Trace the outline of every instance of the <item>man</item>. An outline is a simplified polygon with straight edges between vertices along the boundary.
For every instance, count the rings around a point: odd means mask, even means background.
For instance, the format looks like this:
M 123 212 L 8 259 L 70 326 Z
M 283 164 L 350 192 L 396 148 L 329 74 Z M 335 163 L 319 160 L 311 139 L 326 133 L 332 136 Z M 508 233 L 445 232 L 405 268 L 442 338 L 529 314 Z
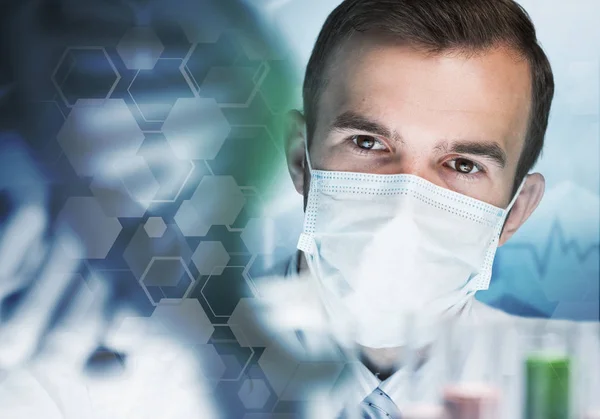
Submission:
M 545 178 L 539 173 L 528 174 L 541 153 L 554 89 L 551 67 L 536 39 L 535 29 L 526 12 L 512 0 L 345 0 L 327 18 L 308 63 L 304 84 L 304 113 L 291 111 L 286 151 L 289 169 L 296 191 L 304 196 L 305 220 L 298 255 L 289 263 L 288 276 L 310 273 L 315 277 L 335 331 L 350 330 L 359 346 L 368 385 L 361 395 L 366 417 L 378 417 L 382 410 L 393 417 L 395 406 L 405 404 L 405 395 L 393 390 L 398 375 L 395 361 L 402 346 L 406 344 L 407 311 L 428 318 L 447 313 L 463 318 L 494 317 L 499 312 L 474 300 L 475 291 L 487 288 L 495 249 L 505 243 L 531 215 L 542 198 Z

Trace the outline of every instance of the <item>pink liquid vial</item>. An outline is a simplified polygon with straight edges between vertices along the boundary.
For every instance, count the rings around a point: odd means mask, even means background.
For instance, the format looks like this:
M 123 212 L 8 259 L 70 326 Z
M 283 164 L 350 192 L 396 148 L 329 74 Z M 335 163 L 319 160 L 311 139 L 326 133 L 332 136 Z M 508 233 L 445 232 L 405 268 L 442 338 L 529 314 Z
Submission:
M 500 419 L 500 391 L 494 387 L 484 383 L 460 383 L 462 384 L 451 385 L 446 388 L 444 392 L 444 399 L 448 419 Z
M 448 419 L 442 406 L 426 404 L 414 404 L 403 410 L 402 415 L 403 419 Z

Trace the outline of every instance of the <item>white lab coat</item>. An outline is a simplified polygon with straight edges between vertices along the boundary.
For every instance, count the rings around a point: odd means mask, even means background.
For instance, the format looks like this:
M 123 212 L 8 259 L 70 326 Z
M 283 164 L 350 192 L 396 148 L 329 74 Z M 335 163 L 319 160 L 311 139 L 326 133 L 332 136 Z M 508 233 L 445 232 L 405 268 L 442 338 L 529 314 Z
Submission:
M 339 350 L 333 339 L 321 330 L 312 330 L 310 322 L 293 324 L 295 320 L 311 318 L 309 306 L 317 307 L 319 303 L 310 280 L 298 277 L 297 257 L 292 257 L 289 261 L 268 272 L 258 286 L 260 296 L 268 300 L 267 307 L 254 303 L 260 327 L 272 330 L 260 344 L 267 347 L 264 364 L 270 367 L 272 346 L 288 353 L 279 359 L 294 359 L 296 364 L 325 362 L 338 363 L 339 367 L 311 376 L 296 394 L 285 390 L 291 386 L 299 390 L 298 376 L 275 369 L 265 371 L 267 378 L 276 383 L 276 387 L 285 389 L 279 394 L 285 397 L 307 400 L 307 416 L 316 418 L 335 417 L 345 405 L 357 405 L 377 387 L 383 389 L 402 411 L 409 408 L 414 401 L 423 402 L 440 401 L 440 392 L 449 374 L 439 362 L 427 361 L 419 371 L 418 376 L 402 368 L 383 382 L 350 354 Z M 466 382 L 481 382 L 493 378 L 503 394 L 502 418 L 516 418 L 521 416 L 523 382 L 522 339 L 521 333 L 525 326 L 538 320 L 513 316 L 478 301 L 473 298 L 459 314 L 460 319 L 453 340 L 455 344 L 459 342 L 461 358 L 452 368 L 459 370 L 460 379 Z M 233 315 L 230 324 L 235 333 L 238 320 Z M 436 357 L 443 357 L 439 349 L 435 350 Z M 558 323 L 568 322 L 551 320 Z M 244 331 L 238 328 L 240 335 Z

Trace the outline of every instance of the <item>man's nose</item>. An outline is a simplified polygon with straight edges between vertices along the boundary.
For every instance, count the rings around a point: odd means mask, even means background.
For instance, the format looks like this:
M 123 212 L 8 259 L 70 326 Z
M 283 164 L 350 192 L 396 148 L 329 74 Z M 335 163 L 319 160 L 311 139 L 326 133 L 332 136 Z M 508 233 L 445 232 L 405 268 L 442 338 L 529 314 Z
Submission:
M 394 161 L 385 168 L 385 174 L 398 174 L 413 175 L 432 183 L 437 186 L 444 188 L 448 188 L 449 187 L 443 176 L 441 165 L 433 158 L 429 154 L 420 152 L 412 152 L 408 151 L 394 160 Z
M 431 161 L 431 160 L 422 154 L 416 153 L 405 153 L 392 161 L 394 162 L 386 167 L 385 168 L 385 172 L 380 174 L 402 174 L 413 175 L 424 179 L 439 186 L 443 186 L 437 168 Z

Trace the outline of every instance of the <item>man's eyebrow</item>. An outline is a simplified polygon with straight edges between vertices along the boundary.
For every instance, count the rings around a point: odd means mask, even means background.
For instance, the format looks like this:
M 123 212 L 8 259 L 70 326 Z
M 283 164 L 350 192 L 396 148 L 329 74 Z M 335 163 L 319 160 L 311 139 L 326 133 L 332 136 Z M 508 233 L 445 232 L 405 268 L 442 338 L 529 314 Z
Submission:
M 495 142 L 483 143 L 474 141 L 456 140 L 451 142 L 449 146 L 446 144 L 440 148 L 448 152 L 462 154 L 468 154 L 486 157 L 494 161 L 502 168 L 506 167 L 507 158 L 506 154 L 499 144 Z
M 397 132 L 392 132 L 382 124 L 357 113 L 352 111 L 347 111 L 336 117 L 331 127 L 332 130 L 355 130 L 367 132 L 399 142 L 402 142 L 401 137 Z

